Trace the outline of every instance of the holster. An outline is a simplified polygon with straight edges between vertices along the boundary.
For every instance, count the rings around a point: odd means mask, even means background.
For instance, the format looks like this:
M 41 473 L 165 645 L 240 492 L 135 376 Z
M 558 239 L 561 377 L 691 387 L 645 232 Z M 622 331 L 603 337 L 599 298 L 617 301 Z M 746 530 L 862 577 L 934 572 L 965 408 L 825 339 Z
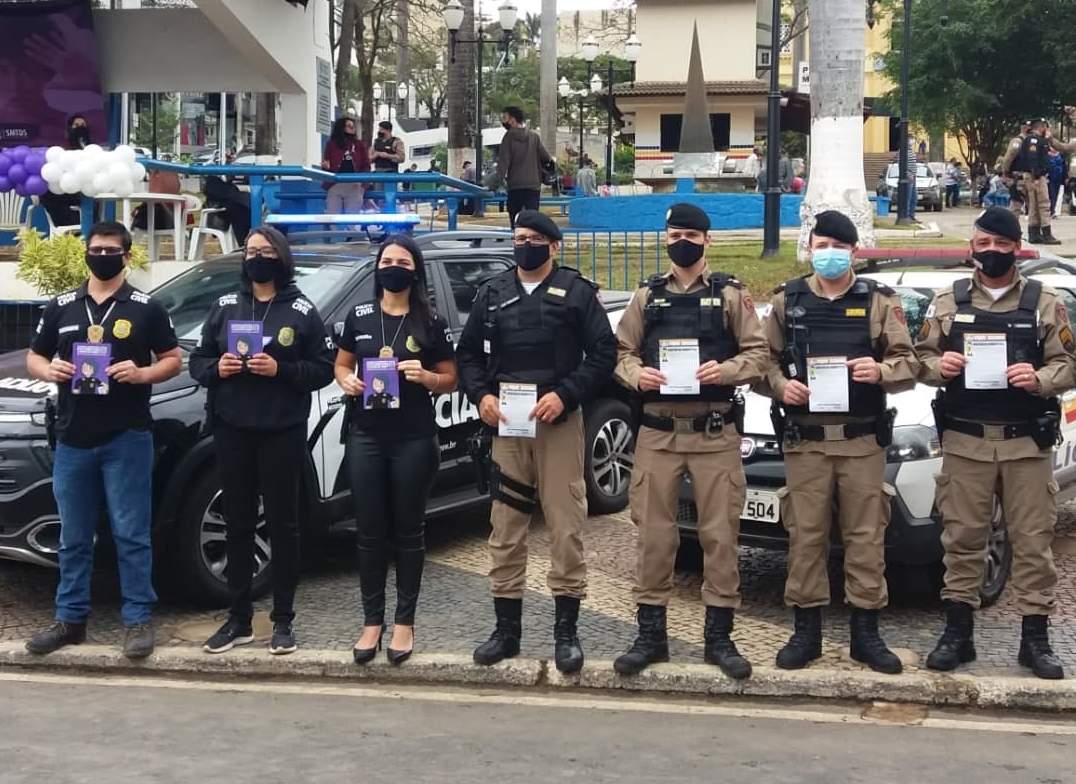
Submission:
M 876 421 L 876 440 L 879 446 L 883 448 L 887 447 L 892 443 L 893 435 L 893 429 L 897 411 L 895 408 L 889 408 L 878 417 Z
M 57 417 L 55 400 L 52 396 L 45 398 L 45 417 L 46 437 L 49 448 L 55 451 L 56 443 L 56 421 Z
M 945 390 L 939 389 L 936 394 L 934 399 L 931 404 L 936 430 L 940 441 L 945 430 Z
M 729 417 L 734 425 L 737 433 L 742 437 L 745 429 L 745 415 L 746 405 L 744 397 L 742 393 L 738 391 L 734 395 L 732 401 L 732 405 L 729 413 Z
M 1032 426 L 1031 437 L 1040 449 L 1045 450 L 1058 446 L 1062 443 L 1062 434 L 1060 424 L 1061 418 L 1059 401 L 1054 398 L 1049 401 L 1051 409 L 1033 421 Z
M 481 425 L 478 430 L 467 439 L 467 450 L 474 467 L 477 488 L 480 494 L 484 495 L 491 492 L 491 477 L 492 461 L 491 457 L 492 445 L 492 432 L 486 425 Z
M 788 421 L 784 409 L 778 401 L 775 400 L 771 402 L 770 413 L 771 420 L 777 440 L 779 448 L 783 447 Z
M 783 375 L 788 379 L 801 380 L 804 376 L 805 361 L 802 353 L 796 345 L 789 345 L 780 352 L 779 358 Z
M 537 509 L 537 497 L 535 488 L 503 473 L 497 463 L 490 461 L 490 492 L 491 500 L 499 501 L 516 510 L 525 514 L 531 514 Z

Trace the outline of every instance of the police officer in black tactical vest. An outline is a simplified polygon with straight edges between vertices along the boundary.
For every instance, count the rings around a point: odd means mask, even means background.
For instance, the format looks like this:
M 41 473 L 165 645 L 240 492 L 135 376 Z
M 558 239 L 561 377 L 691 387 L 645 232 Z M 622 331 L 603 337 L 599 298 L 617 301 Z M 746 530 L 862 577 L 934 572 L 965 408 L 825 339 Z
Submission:
M 562 236 L 554 221 L 537 210 L 520 211 L 513 234 L 516 266 L 481 285 L 457 349 L 460 384 L 489 428 L 501 428 L 492 445 L 491 581 L 497 624 L 489 640 L 474 651 L 475 663 L 489 665 L 520 653 L 522 597 L 526 584 L 528 528 L 539 503 L 551 535 L 549 586 L 555 601 L 555 664 L 563 672 L 577 672 L 584 663 L 576 629 L 580 603 L 587 587 L 581 532 L 587 514 L 583 451 L 584 427 L 581 406 L 593 398 L 610 378 L 616 361 L 616 343 L 595 285 L 573 269 L 555 264 Z M 529 408 L 528 414 L 509 422 L 502 407 L 510 399 Z

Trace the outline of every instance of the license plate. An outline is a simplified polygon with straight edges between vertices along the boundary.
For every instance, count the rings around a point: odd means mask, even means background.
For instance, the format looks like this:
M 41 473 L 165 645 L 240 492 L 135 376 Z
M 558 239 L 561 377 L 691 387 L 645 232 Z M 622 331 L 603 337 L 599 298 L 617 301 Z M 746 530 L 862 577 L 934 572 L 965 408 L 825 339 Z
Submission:
M 747 520 L 771 523 L 780 523 L 780 507 L 778 493 L 748 488 L 741 517 Z

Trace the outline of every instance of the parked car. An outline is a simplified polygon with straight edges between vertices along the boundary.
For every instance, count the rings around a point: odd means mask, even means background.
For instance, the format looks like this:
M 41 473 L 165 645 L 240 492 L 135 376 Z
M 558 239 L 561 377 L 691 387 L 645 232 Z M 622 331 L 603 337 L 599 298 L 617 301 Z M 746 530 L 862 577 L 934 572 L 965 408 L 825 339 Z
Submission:
M 917 192 L 917 205 L 924 209 L 928 209 L 938 212 L 942 211 L 944 206 L 944 189 L 934 171 L 926 163 L 917 163 L 915 184 Z M 879 181 L 877 189 L 878 195 L 887 197 L 891 199 L 891 210 L 896 209 L 896 200 L 898 191 L 899 167 L 897 163 L 890 163 L 885 170 Z
M 183 369 L 181 376 L 154 387 L 151 403 L 155 449 L 154 496 L 154 537 L 158 574 L 193 600 L 212 605 L 227 603 L 225 533 L 219 486 L 213 467 L 212 438 L 201 435 L 206 394 Z M 24 350 L 0 355 L 0 557 L 55 567 L 60 525 L 52 491 L 52 455 L 46 440 L 43 407 L 54 386 L 26 376 Z M 343 393 L 335 383 L 314 394 L 309 420 L 310 458 L 301 469 L 303 537 L 316 538 L 354 533 L 355 523 L 340 432 Z M 511 235 L 505 232 L 446 232 L 419 237 L 427 258 L 431 299 L 459 338 L 479 282 L 512 266 Z M 626 506 L 631 460 L 630 410 L 624 392 L 611 381 L 606 393 L 584 408 L 586 433 L 586 477 L 589 506 L 594 513 L 610 513 Z M 304 245 L 295 247 L 297 280 L 305 295 L 316 304 L 331 331 L 340 331 L 347 311 L 358 302 L 373 299 L 373 248 L 364 243 L 327 246 Z M 433 396 L 440 439 L 441 463 L 427 510 L 429 517 L 484 505 L 489 499 L 478 492 L 467 440 L 479 427 L 478 411 L 461 392 Z M 184 351 L 194 348 L 210 303 L 239 286 L 241 257 L 235 254 L 197 264 L 151 293 L 169 312 Z M 266 589 L 271 553 L 263 519 L 256 534 L 256 592 Z M 602 301 L 611 315 L 624 309 L 631 294 L 602 291 Z
M 942 559 L 941 520 L 934 503 L 936 475 L 941 468 L 941 449 L 930 405 L 937 389 L 921 384 L 911 390 L 889 396 L 888 404 L 897 408 L 893 442 L 886 450 L 886 483 L 894 488 L 891 520 L 886 532 L 886 564 L 937 567 Z M 741 517 L 741 544 L 770 549 L 787 549 L 788 541 L 781 519 L 780 501 L 785 492 L 785 467 L 770 419 L 770 399 L 748 391 L 744 433 L 740 443 L 747 481 L 747 494 Z M 970 275 L 968 268 L 941 270 L 916 270 L 864 273 L 869 277 L 894 288 L 900 294 L 912 336 L 918 332 L 935 290 L 951 287 L 953 280 Z M 986 605 L 997 601 L 1009 576 L 1013 554 L 1000 504 L 995 504 L 981 595 Z M 1054 475 L 1060 487 L 1059 502 L 1076 496 L 1076 390 L 1062 395 L 1064 441 L 1054 452 Z M 1025 265 L 1025 271 L 1058 292 L 1076 322 L 1076 268 L 1042 259 Z M 682 537 L 695 538 L 697 515 L 689 477 L 682 486 L 678 519 Z M 840 552 L 839 534 L 834 530 L 833 551 Z

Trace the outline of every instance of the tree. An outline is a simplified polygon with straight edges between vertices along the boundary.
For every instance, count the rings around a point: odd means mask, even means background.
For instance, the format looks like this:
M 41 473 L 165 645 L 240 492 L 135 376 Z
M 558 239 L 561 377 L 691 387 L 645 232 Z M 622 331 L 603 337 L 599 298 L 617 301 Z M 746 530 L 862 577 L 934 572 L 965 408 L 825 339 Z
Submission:
M 853 220 L 858 228 L 861 245 L 874 245 L 873 214 L 866 190 L 863 169 L 863 80 L 865 52 L 865 10 L 863 0 L 810 0 L 809 7 L 811 31 L 810 41 L 811 83 L 811 176 L 801 211 L 801 248 L 806 248 L 815 213 L 835 208 Z
M 153 93 L 151 99 L 157 101 L 156 134 L 154 134 L 154 124 L 151 110 L 141 113 L 133 135 L 133 145 L 153 150 L 154 146 L 154 135 L 156 135 L 156 148 L 162 151 L 169 151 L 174 149 L 175 145 L 177 128 L 179 124 L 179 116 L 174 94 L 166 93 Z
M 1076 96 L 1076 66 L 1071 55 L 1070 32 L 1076 28 L 1076 5 L 1071 3 L 1004 0 L 949 0 L 947 25 L 942 24 L 945 0 L 917 0 L 913 8 L 909 95 L 911 120 L 928 128 L 941 127 L 961 140 L 962 154 L 969 166 L 981 162 L 991 168 L 1022 120 L 1032 116 L 1056 116 L 1061 103 Z M 899 3 L 888 0 L 874 11 L 893 15 L 893 24 L 889 33 L 890 51 L 885 58 L 886 75 L 897 87 L 885 97 L 887 106 L 898 107 L 901 58 L 902 15 Z
M 475 87 L 475 45 L 462 42 L 456 46 L 455 61 L 448 66 L 447 98 L 448 114 L 448 173 L 456 177 L 461 173 L 463 162 L 474 156 L 468 156 L 467 148 L 473 137 L 468 133 L 468 117 L 473 115 L 473 95 Z M 460 32 L 465 39 L 473 39 L 475 30 L 474 0 L 461 0 L 464 10 L 463 20 Z

